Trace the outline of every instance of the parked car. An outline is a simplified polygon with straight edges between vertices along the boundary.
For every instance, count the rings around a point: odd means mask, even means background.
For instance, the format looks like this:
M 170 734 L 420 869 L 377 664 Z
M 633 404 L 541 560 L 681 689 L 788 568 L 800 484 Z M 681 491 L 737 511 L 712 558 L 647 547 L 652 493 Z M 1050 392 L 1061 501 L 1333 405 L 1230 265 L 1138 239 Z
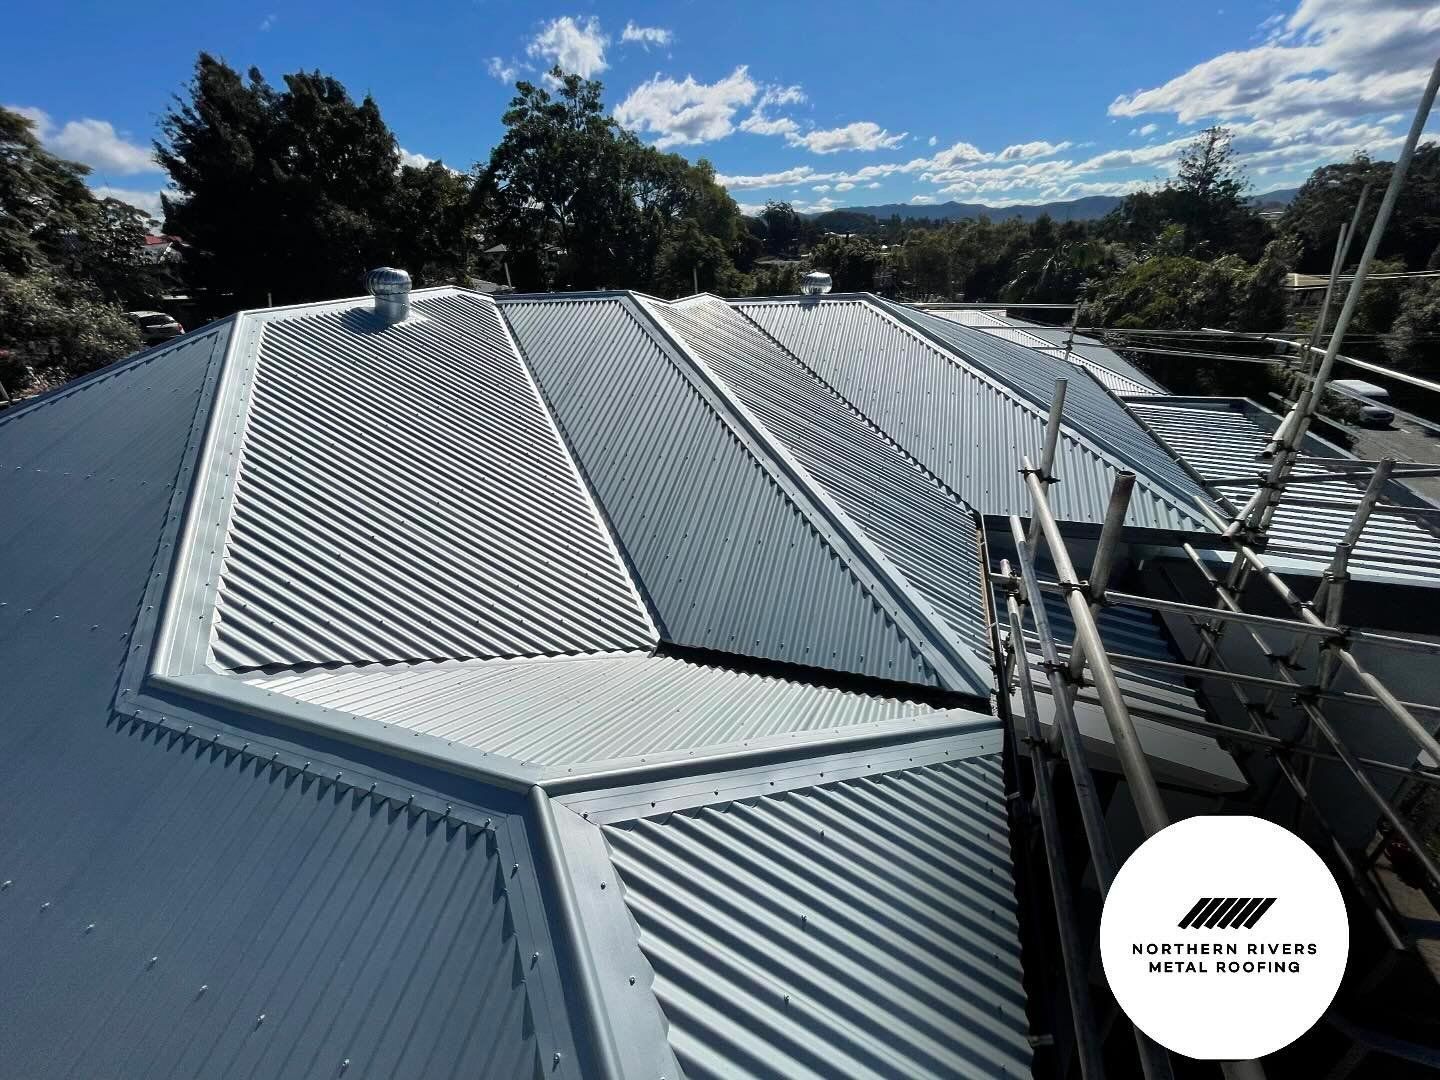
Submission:
M 144 344 L 149 345 L 165 341 L 180 336 L 185 332 L 183 326 L 171 316 L 160 312 L 148 311 L 133 311 L 125 313 L 140 331 Z
M 1365 426 L 1388 427 L 1395 419 L 1394 411 L 1389 405 L 1389 391 L 1385 388 L 1362 379 L 1331 380 L 1331 388 L 1357 401 L 1359 408 L 1359 422 Z

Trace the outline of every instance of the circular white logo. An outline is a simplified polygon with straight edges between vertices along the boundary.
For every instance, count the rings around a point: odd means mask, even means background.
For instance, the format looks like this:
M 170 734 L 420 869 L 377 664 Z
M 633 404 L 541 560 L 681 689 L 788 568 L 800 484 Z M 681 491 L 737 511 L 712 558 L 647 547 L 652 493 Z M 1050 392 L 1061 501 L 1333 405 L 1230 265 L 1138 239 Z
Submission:
M 1173 824 L 1147 840 L 1121 868 L 1105 901 L 1099 941 L 1104 970 L 1118 1004 L 1138 1027 L 1163 1047 L 1192 1058 L 1216 1060 L 1256 1059 L 1292 1043 L 1318 1021 L 1336 994 L 1346 965 L 1349 937 L 1345 906 L 1336 883 L 1321 859 L 1302 840 L 1271 822 L 1248 816 L 1195 817 Z

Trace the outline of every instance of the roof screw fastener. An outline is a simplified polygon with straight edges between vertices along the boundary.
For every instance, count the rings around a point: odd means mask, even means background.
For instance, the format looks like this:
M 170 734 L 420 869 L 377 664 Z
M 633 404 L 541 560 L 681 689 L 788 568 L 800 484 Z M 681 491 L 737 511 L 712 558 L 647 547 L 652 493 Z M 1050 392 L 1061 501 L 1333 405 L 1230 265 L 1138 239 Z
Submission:
M 0 891 L 7 890 L 13 884 L 12 880 L 7 879 L 2 883 L 0 883 Z
M 51 906 L 50 902 L 46 901 L 48 902 L 43 902 L 40 908 L 42 912 L 46 910 Z
M 257 1016 L 255 1023 L 255 1025 L 257 1028 L 262 1025 L 266 1018 L 266 1014 L 262 1013 Z
M 340 1071 L 343 1072 L 349 1067 L 350 1063 L 350 1059 L 344 1058 L 340 1064 Z
M 540 953 L 537 951 L 532 954 L 532 965 L 539 962 L 540 957 Z
M 147 968 L 153 968 L 158 962 L 158 956 L 152 956 L 147 963 Z
M 561 1052 L 556 1051 L 553 1057 L 553 1064 L 558 1067 L 561 1062 L 562 1058 Z
M 86 926 L 84 932 L 88 934 L 94 931 L 96 927 L 96 924 L 92 923 Z
M 628 979 L 629 984 L 633 986 L 636 982 L 636 977 L 632 975 Z
M 199 988 L 197 993 L 197 997 L 203 995 L 207 992 L 208 988 L 208 984 L 202 984 Z

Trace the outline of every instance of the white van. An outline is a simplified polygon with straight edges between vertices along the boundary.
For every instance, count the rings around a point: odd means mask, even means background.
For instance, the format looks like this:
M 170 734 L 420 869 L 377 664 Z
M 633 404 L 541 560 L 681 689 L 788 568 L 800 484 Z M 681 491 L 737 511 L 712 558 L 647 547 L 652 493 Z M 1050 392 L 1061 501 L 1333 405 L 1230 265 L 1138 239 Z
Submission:
M 1390 425 L 1395 419 L 1395 414 L 1389 404 L 1390 398 L 1389 391 L 1385 388 L 1362 379 L 1342 379 L 1330 381 L 1330 387 L 1346 396 L 1359 399 L 1360 411 L 1360 421 L 1367 426 L 1385 427 Z

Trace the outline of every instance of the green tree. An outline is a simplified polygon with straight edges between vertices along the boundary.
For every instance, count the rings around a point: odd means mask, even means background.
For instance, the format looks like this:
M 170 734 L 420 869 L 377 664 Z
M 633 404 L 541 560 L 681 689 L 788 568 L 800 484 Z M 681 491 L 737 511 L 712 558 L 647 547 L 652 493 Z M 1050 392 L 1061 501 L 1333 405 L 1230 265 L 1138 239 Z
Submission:
M 863 237 L 830 236 L 825 238 L 813 249 L 810 260 L 814 269 L 831 274 L 834 290 L 840 292 L 874 291 L 876 274 L 881 262 L 879 249 L 872 241 Z
M 1122 242 L 1137 251 L 1153 243 L 1170 225 L 1183 228 L 1184 253 L 1201 258 L 1237 255 L 1248 261 L 1258 261 L 1269 238 L 1269 228 L 1246 197 L 1249 183 L 1233 149 L 1231 131 L 1215 125 L 1198 133 L 1190 145 L 1182 152 L 1175 179 L 1156 190 L 1131 193 L 1100 223 L 1099 232 L 1105 239 Z
M 1393 163 L 1375 161 L 1360 153 L 1347 162 L 1325 165 L 1315 170 L 1301 187 L 1278 223 L 1279 231 L 1296 238 L 1301 246 L 1298 268 L 1305 272 L 1328 274 L 1340 226 L 1350 221 L 1363 188 L 1369 186 L 1366 208 L 1359 222 L 1359 232 L 1350 246 L 1350 265 L 1357 260 L 1393 170 Z M 1418 147 L 1400 191 L 1394 211 L 1378 249 L 1379 257 L 1399 260 L 1403 269 L 1424 270 L 1440 244 L 1440 144 L 1430 142 Z
M 84 183 L 87 167 L 58 158 L 44 150 L 35 134 L 31 120 L 17 113 L 0 107 L 0 270 L 19 275 L 46 266 L 61 253 L 63 246 L 93 214 L 95 200 Z
M 553 69 L 554 93 L 528 82 L 516 83 L 517 94 L 504 115 L 505 133 L 478 174 L 477 196 L 490 223 L 489 237 L 507 245 L 512 272 L 522 287 L 559 288 L 630 287 L 674 292 L 680 281 L 700 273 L 717 289 L 744 287 L 734 260 L 753 256 L 753 240 L 736 204 L 715 181 L 713 167 L 703 160 L 693 165 L 677 155 L 660 153 L 621 128 L 603 107 L 601 83 Z
M 1431 279 L 1411 286 L 1407 291 L 1392 329 L 1385 341 L 1385 349 L 1391 361 L 1399 368 L 1432 376 L 1440 372 L 1440 280 Z
M 757 218 L 763 228 L 766 253 L 775 256 L 796 257 L 810 244 L 819 238 L 819 230 L 807 219 L 794 210 L 790 203 L 784 201 L 768 200 Z
M 436 191 L 438 177 L 414 178 L 401 164 L 398 146 L 371 97 L 355 102 L 340 82 L 317 71 L 286 75 L 283 89 L 273 88 L 255 68 L 244 77 L 211 55 L 201 53 L 189 88 L 162 117 L 156 151 L 176 193 L 163 195 L 166 230 L 187 240 L 187 268 L 196 285 L 236 306 L 305 301 L 360 292 L 365 271 L 380 264 L 401 262 L 414 251 L 415 209 L 429 199 L 453 211 L 458 206 L 453 191 Z M 424 230 L 430 259 L 410 271 L 423 286 L 428 266 L 437 266 L 447 277 L 464 258 L 468 233 L 457 221 L 465 215 L 454 213 L 430 218 Z
M 139 348 L 139 334 L 118 306 L 106 302 L 86 283 L 67 280 L 45 268 L 21 276 L 0 272 L 0 383 L 10 395 L 44 389 L 102 366 Z
M 100 366 L 137 348 L 139 336 L 115 301 L 130 300 L 142 291 L 142 275 L 138 274 L 144 217 L 132 208 L 112 200 L 96 200 L 84 183 L 86 167 L 54 157 L 41 147 L 28 118 L 0 108 L 0 383 L 7 396 L 39 390 Z

